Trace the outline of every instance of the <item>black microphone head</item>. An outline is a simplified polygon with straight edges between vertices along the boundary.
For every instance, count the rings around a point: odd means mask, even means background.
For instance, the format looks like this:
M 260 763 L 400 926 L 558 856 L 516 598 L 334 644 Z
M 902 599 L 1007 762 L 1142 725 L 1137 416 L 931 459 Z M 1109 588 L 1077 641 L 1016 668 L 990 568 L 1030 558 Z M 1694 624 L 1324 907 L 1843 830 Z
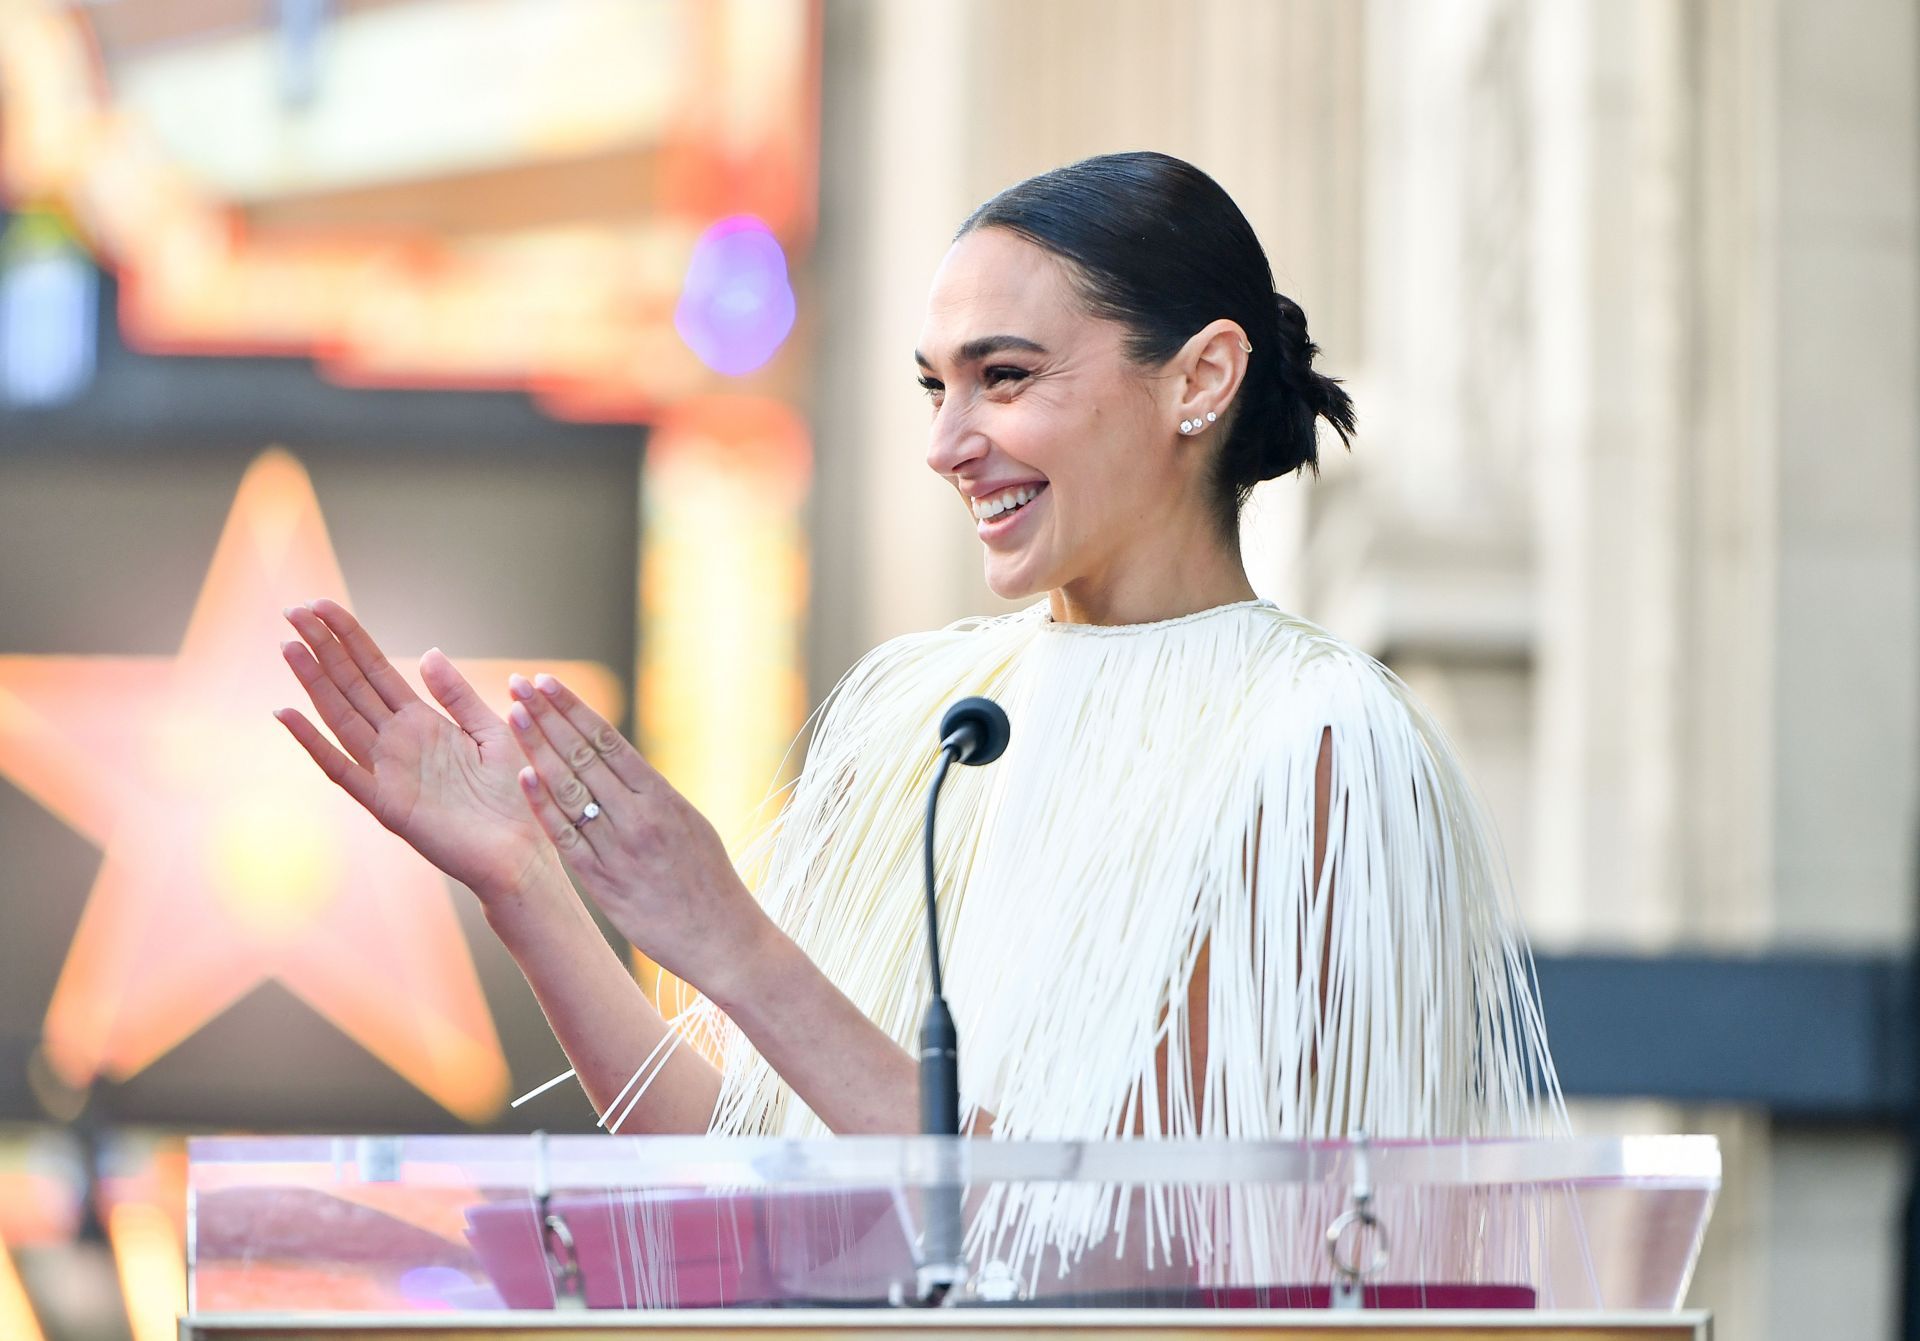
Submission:
M 1004 710 L 992 700 L 984 697 L 969 697 L 956 702 L 944 713 L 939 730 L 943 746 L 960 734 L 956 762 L 969 765 L 984 765 L 997 760 L 1005 750 L 1010 738 L 1010 722 Z

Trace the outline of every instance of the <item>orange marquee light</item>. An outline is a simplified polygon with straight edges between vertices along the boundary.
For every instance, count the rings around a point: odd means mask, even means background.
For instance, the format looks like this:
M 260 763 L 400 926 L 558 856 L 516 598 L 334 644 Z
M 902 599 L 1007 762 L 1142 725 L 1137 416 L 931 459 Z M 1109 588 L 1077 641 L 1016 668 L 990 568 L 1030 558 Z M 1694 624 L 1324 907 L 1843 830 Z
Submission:
M 686 266 L 701 232 L 718 217 L 747 212 L 769 222 L 790 249 L 805 246 L 814 215 L 818 9 L 806 0 L 680 0 L 661 9 L 660 28 L 679 39 L 662 63 L 678 81 L 662 99 L 671 110 L 626 148 L 644 154 L 651 209 L 637 220 L 620 200 L 537 226 L 448 231 L 400 226 L 261 227 L 167 151 L 137 113 L 115 101 L 85 6 L 66 0 L 0 0 L 0 197 L 56 208 L 75 222 L 120 281 L 120 330 L 131 346 L 152 354 L 309 354 L 329 380 L 359 386 L 525 389 L 557 419 L 646 423 L 685 397 L 717 393 L 729 383 L 703 366 L 674 331 L 673 316 Z M 567 24 L 565 7 L 545 6 L 549 41 L 594 30 Z M 306 143 L 313 128 L 295 120 L 283 129 L 289 143 Z M 557 133 L 535 124 L 519 131 L 531 148 Z M 404 69 L 405 48 L 385 53 L 387 67 Z
M 509 1083 L 505 1060 L 443 877 L 326 783 L 269 716 L 299 693 L 277 655 L 284 605 L 346 590 L 316 497 L 303 467 L 276 449 L 248 468 L 176 658 L 0 656 L 0 772 L 106 851 L 44 1024 L 46 1058 L 69 1084 L 139 1073 L 264 981 L 277 981 L 418 1088 L 464 1120 L 481 1121 L 500 1111 Z M 565 676 L 612 718 L 621 711 L 621 692 L 612 674 L 596 664 L 529 660 L 463 661 L 462 670 L 503 707 L 507 673 L 538 664 Z
M 806 687 L 798 669 L 809 585 L 803 508 L 812 464 L 806 424 L 789 406 L 766 398 L 728 397 L 685 401 L 660 423 L 648 443 L 643 494 L 642 616 L 647 631 L 639 669 L 640 740 L 652 762 L 712 820 L 736 851 L 765 821 L 768 790 L 805 715 Z

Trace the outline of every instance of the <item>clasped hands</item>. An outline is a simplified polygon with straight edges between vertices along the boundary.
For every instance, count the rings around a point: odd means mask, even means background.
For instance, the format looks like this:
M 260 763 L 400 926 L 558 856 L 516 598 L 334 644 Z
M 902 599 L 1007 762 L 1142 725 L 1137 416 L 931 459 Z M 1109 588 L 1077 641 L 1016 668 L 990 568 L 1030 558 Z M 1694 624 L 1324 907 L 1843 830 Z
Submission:
M 745 965 L 770 924 L 735 872 L 715 829 L 618 731 L 551 675 L 510 678 L 513 705 L 502 722 L 438 648 L 421 658 L 421 677 L 444 714 L 419 697 L 354 617 L 336 601 L 320 600 L 285 611 L 301 640 L 282 643 L 283 655 L 335 741 L 294 708 L 275 714 L 329 779 L 449 876 L 469 886 L 484 905 L 532 896 L 558 879 L 555 853 L 619 931 L 665 968 L 712 995 Z

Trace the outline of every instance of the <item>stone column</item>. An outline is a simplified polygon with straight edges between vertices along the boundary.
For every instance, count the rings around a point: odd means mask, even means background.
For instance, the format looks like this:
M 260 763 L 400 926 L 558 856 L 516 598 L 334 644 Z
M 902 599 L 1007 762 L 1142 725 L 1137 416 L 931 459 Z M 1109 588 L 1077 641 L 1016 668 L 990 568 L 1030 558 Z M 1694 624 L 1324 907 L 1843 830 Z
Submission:
M 1771 700 L 1771 919 L 1781 940 L 1888 952 L 1913 945 L 1920 810 L 1920 344 L 1920 29 L 1913 6 L 1884 0 L 1777 0 L 1769 64 L 1772 122 L 1769 310 L 1762 317 L 1772 377 L 1758 390 L 1774 432 Z M 1773 1336 L 1896 1334 L 1900 1200 L 1908 1170 L 1894 1136 L 1775 1132 L 1768 1305 Z
M 1606 944 L 1905 946 L 1912 936 L 1920 662 L 1920 400 L 1915 389 L 1920 248 L 1915 19 L 1908 6 L 1787 0 L 1622 5 L 1595 2 L 1537 7 L 1539 441 L 1535 909 L 1550 940 Z M 1727 1193 L 1709 1239 L 1697 1297 L 1718 1309 L 1726 1336 L 1892 1335 L 1901 1154 L 1889 1137 L 1831 1137 L 1734 1114 L 1672 1113 L 1669 1120 L 1718 1126 L 1728 1135 Z

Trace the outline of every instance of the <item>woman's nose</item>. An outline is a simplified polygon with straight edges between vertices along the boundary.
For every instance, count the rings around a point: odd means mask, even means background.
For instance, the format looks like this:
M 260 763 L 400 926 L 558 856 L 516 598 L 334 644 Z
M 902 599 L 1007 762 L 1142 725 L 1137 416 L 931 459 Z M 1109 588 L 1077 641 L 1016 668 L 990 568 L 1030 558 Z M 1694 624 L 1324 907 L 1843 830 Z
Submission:
M 971 424 L 963 413 L 949 414 L 944 406 L 936 415 L 930 431 L 926 461 L 933 471 L 944 476 L 954 475 L 965 465 L 985 455 L 988 445 L 986 438 Z

